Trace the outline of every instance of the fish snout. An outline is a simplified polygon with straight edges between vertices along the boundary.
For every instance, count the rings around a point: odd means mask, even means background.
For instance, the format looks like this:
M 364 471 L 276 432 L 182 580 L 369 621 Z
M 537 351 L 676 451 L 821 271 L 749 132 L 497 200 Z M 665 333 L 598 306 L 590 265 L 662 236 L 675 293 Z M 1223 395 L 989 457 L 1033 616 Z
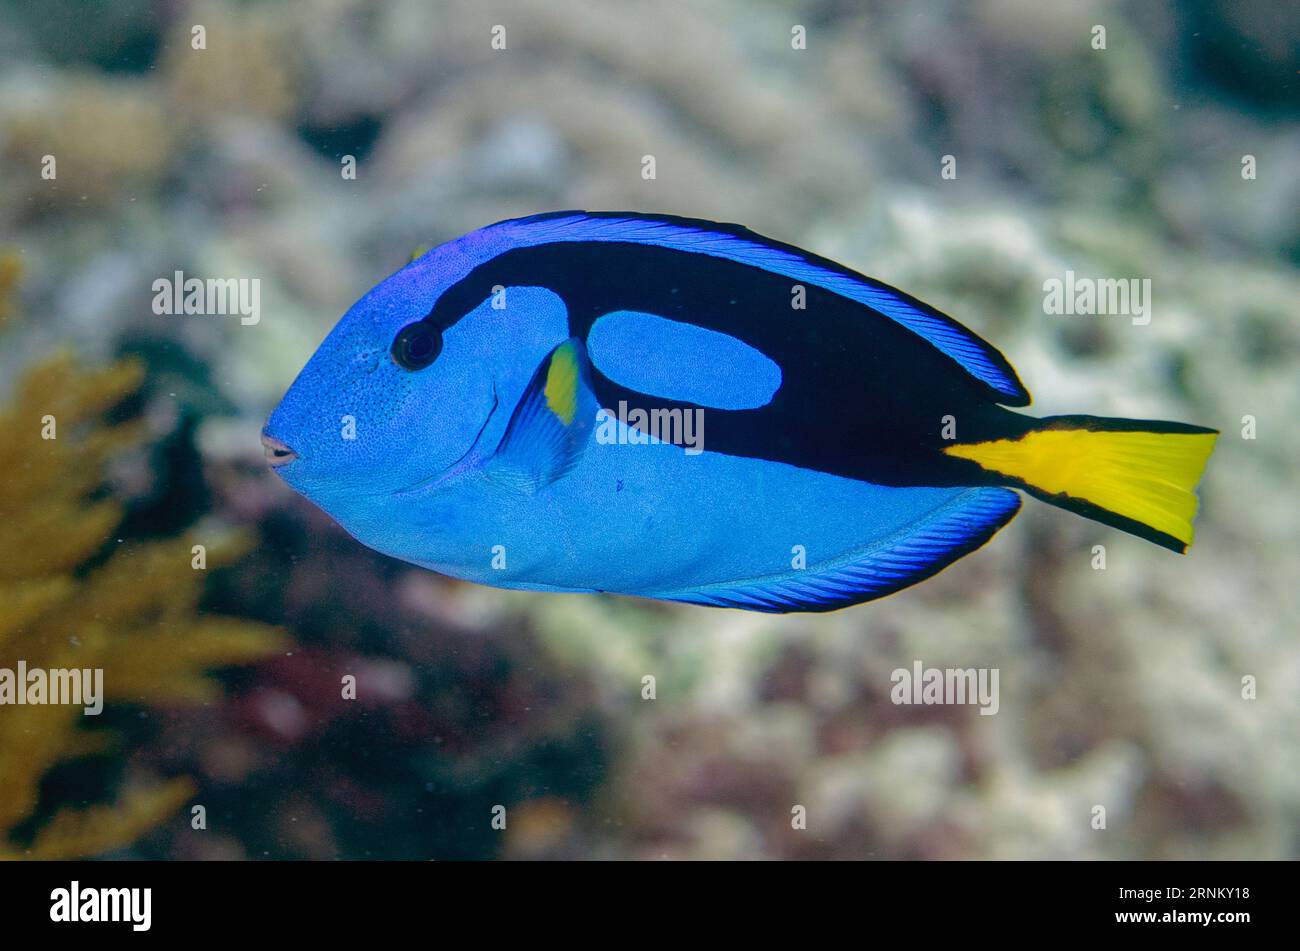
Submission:
M 281 467 L 295 460 L 298 456 L 296 452 L 282 441 L 263 432 L 261 438 L 267 463 L 270 467 L 275 468 Z

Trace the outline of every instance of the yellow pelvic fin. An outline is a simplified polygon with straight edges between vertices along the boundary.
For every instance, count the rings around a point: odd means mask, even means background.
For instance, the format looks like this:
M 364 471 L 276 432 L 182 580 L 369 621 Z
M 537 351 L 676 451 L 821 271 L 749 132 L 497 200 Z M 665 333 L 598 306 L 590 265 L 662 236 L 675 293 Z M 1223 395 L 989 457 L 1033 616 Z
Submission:
M 1094 429 L 1044 428 L 1018 438 L 945 446 L 944 453 L 976 462 L 985 469 L 1014 479 L 1045 493 L 1079 499 L 1178 540 L 1185 547 L 1191 545 L 1198 500 L 1194 491 L 1217 439 L 1217 433 L 1160 432 Z
M 556 349 L 552 355 L 544 389 L 544 393 L 549 409 L 567 426 L 571 424 L 576 413 L 579 381 L 579 369 L 576 354 L 571 341 L 567 341 Z

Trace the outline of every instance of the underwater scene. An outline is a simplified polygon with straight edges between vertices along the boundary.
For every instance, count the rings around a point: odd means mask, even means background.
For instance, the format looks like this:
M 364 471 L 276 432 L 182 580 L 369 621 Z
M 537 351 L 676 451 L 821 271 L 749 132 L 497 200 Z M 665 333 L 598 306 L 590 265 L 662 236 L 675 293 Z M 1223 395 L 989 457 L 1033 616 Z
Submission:
M 967 3 L 373 0 L 279 3 L 263 0 L 0 0 L 0 859 L 334 860 L 1300 859 L 1300 553 L 1300 6 L 1285 3 L 981 0 Z

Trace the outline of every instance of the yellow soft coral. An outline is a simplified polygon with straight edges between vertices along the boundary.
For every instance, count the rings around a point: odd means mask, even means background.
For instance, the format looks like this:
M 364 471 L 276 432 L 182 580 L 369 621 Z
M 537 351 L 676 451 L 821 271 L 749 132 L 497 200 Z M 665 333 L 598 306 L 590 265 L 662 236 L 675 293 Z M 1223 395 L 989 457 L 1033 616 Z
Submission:
M 15 308 L 16 288 L 22 271 L 21 258 L 18 252 L 8 249 L 0 251 L 0 328 L 14 316 Z
M 103 414 L 139 386 L 141 367 L 126 362 L 93 372 L 78 370 L 69 355 L 58 355 L 29 370 L 0 420 L 0 582 L 0 667 L 14 669 L 20 659 L 31 668 L 102 668 L 106 701 L 145 704 L 203 703 L 218 697 L 220 688 L 205 675 L 209 669 L 253 660 L 281 647 L 282 635 L 274 628 L 238 619 L 198 615 L 196 609 L 204 573 L 192 566 L 192 539 L 170 539 L 102 552 L 123 512 L 118 501 L 94 498 L 110 455 L 139 442 L 143 433 L 135 424 L 104 425 Z M 39 781 L 54 764 L 104 747 L 103 734 L 81 729 L 92 722 L 78 705 L 2 705 L 0 719 L 0 857 L 68 858 L 92 855 L 128 844 L 170 816 L 194 793 L 191 781 L 181 778 L 127 791 L 114 806 L 67 807 L 39 801 Z M 26 848 L 12 841 L 13 830 L 33 816 L 40 804 L 58 809 Z M 243 541 L 227 539 L 214 544 L 207 555 L 209 565 L 237 556 Z

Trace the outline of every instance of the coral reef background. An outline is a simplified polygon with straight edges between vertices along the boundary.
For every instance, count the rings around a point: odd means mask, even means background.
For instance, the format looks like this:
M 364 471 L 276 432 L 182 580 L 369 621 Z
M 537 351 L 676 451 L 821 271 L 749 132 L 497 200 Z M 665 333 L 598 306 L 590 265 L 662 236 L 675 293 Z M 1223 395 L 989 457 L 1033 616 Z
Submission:
M 0 854 L 226 858 L 691 857 L 714 858 L 1300 858 L 1300 512 L 1293 482 L 1300 460 L 1300 7 L 1271 2 L 741 2 L 324 2 L 0 2 L 0 663 L 103 665 L 109 697 L 100 723 L 57 708 L 0 707 Z M 1197 543 L 1187 558 L 1033 503 L 985 549 L 903 596 L 822 617 L 770 617 L 616 599 L 507 593 L 453 582 L 366 551 L 264 469 L 258 427 L 322 336 L 359 295 L 423 248 L 502 218 L 559 208 L 640 209 L 741 222 L 909 290 L 995 342 L 1021 371 L 1041 414 L 1070 411 L 1195 421 L 1224 431 L 1203 486 Z M 1065 273 L 1152 280 L 1152 321 L 1044 314 L 1043 282 Z M 998 667 L 1001 710 L 892 704 L 890 672 L 920 659 L 929 667 Z M 261 280 L 262 320 L 153 314 L 151 282 L 175 273 Z M 40 442 L 42 414 L 68 413 L 67 443 Z M 200 573 L 189 563 L 192 544 L 229 549 Z

